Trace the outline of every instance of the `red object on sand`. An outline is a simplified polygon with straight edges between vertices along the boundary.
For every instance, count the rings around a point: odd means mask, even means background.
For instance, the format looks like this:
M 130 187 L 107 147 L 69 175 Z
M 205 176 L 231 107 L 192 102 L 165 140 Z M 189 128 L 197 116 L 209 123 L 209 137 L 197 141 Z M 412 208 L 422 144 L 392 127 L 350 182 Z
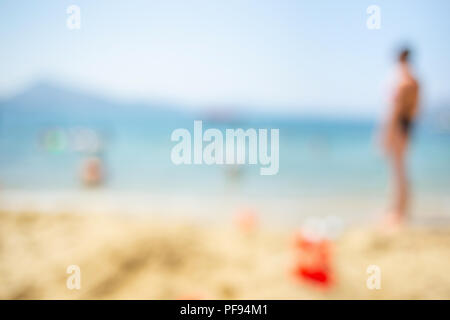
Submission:
M 295 254 L 296 252 L 295 261 L 295 266 L 293 272 L 294 277 L 299 280 L 308 282 L 308 283 L 317 285 L 323 288 L 328 288 L 334 283 L 333 278 L 334 278 L 332 270 L 331 255 L 331 243 L 326 239 L 308 239 L 300 233 L 295 235 L 294 242 Z
M 300 267 L 296 270 L 295 271 L 295 275 L 302 278 L 303 280 L 307 280 L 311 281 L 325 285 L 330 285 L 331 283 L 331 278 L 329 274 L 328 270 L 314 270 L 302 267 Z

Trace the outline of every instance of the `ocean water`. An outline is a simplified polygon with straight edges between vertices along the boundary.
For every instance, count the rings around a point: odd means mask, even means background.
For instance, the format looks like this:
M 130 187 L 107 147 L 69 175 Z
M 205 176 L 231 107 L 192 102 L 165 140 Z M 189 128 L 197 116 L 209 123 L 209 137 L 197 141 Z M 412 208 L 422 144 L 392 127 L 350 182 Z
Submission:
M 327 199 L 344 199 L 353 203 L 369 201 L 376 202 L 387 197 L 389 188 L 389 168 L 376 143 L 377 122 L 368 120 L 330 119 L 307 117 L 292 117 L 244 116 L 226 121 L 217 121 L 201 115 L 182 114 L 174 112 L 157 112 L 146 108 L 115 109 L 90 108 L 54 109 L 13 108 L 7 106 L 2 109 L 0 120 L 0 185 L 3 190 L 35 192 L 76 192 L 85 190 L 79 178 L 80 166 L 83 159 L 91 154 L 76 147 L 76 134 L 87 130 L 96 134 L 101 139 L 102 151 L 96 154 L 103 160 L 106 180 L 99 190 L 110 192 L 147 195 L 192 196 L 204 199 L 218 199 L 235 196 L 258 203 L 273 199 L 288 199 L 284 203 L 313 199 L 320 205 L 327 205 Z M 227 165 L 174 165 L 171 160 L 171 149 L 176 143 L 169 140 L 174 129 L 185 128 L 192 132 L 194 119 L 203 121 L 204 130 L 213 127 L 225 132 L 226 128 L 255 128 L 280 129 L 279 173 L 272 176 L 263 176 L 259 174 L 260 165 L 231 166 Z M 436 129 L 430 124 L 419 122 L 414 131 L 408 162 L 413 193 L 427 199 L 437 199 L 448 205 L 450 192 L 450 134 Z
M 91 129 L 102 139 L 103 150 L 99 153 L 104 162 L 107 179 L 103 188 L 152 191 L 156 190 L 174 192 L 178 191 L 216 193 L 224 192 L 230 182 L 243 193 L 266 195 L 273 194 L 364 192 L 375 193 L 386 185 L 388 177 L 386 162 L 377 145 L 377 127 L 376 122 L 348 120 L 324 120 L 308 118 L 270 120 L 265 118 L 228 122 L 218 122 L 201 119 L 201 116 L 178 116 L 154 119 L 150 112 L 141 111 L 131 115 L 109 115 L 103 119 L 99 116 L 88 119 L 76 115 L 46 114 L 2 114 L 0 131 L 0 180 L 3 188 L 36 189 L 74 189 L 82 187 L 77 176 L 80 161 L 90 153 L 75 150 L 70 145 L 76 130 Z M 203 120 L 203 129 L 216 128 L 225 133 L 225 128 L 256 128 L 279 129 L 280 134 L 279 173 L 272 176 L 261 176 L 259 172 L 260 165 L 247 165 L 237 168 L 226 165 L 174 165 L 170 157 L 172 147 L 177 143 L 170 140 L 171 133 L 178 128 L 185 128 L 193 133 L 193 119 Z M 439 132 L 425 125 L 419 125 L 414 132 L 410 150 L 409 165 L 412 183 L 422 192 L 437 192 L 450 193 L 450 134 Z M 56 134 L 59 146 L 52 149 L 42 145 L 45 134 Z

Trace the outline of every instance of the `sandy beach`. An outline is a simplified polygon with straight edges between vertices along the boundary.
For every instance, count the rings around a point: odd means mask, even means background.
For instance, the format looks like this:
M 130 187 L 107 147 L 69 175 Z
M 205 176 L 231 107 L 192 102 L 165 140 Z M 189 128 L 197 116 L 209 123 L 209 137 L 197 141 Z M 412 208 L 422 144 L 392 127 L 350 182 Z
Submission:
M 333 266 L 337 283 L 326 291 L 294 279 L 291 273 L 293 259 L 292 232 L 262 228 L 247 234 L 235 229 L 232 224 L 221 226 L 206 226 L 187 221 L 155 220 L 146 218 L 96 215 L 17 213 L 4 213 L 0 214 L 0 299 L 7 299 L 236 299 L 431 299 L 450 299 L 450 228 L 413 227 L 394 234 L 382 234 L 368 227 L 347 230 L 335 241 L 333 251 Z M 368 277 L 366 270 L 369 265 L 378 265 L 381 270 L 381 290 L 369 290 L 365 284 Z M 81 271 L 81 290 L 68 290 L 65 283 L 70 275 L 65 271 L 69 265 L 78 265 Z

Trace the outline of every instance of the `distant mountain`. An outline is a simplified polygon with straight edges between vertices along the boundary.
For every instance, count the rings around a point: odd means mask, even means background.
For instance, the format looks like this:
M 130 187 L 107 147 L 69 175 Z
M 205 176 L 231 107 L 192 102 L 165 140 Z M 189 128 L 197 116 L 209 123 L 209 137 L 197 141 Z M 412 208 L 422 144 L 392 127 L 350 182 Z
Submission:
M 140 128 L 176 126 L 179 121 L 185 119 L 187 115 L 182 112 L 177 106 L 161 102 L 123 103 L 114 101 L 92 94 L 71 88 L 55 85 L 45 82 L 39 82 L 25 90 L 21 93 L 9 99 L 0 102 L 0 128 L 14 128 L 18 127 L 29 128 L 36 126 L 87 126 L 99 128 L 110 128 L 117 125 L 122 126 L 128 126 L 130 131 Z
M 8 100 L 2 102 L 2 107 L 11 107 L 23 109 L 31 108 L 37 110 L 43 109 L 47 110 L 63 108 L 79 108 L 95 106 L 112 106 L 115 104 L 104 100 L 94 95 L 61 86 L 56 86 L 46 82 L 38 82 L 21 93 Z
M 177 107 L 168 103 L 160 102 L 146 103 L 148 102 L 132 103 L 121 103 L 76 89 L 53 84 L 49 82 L 39 81 L 19 94 L 7 100 L 0 101 L 0 107 L 4 111 L 8 110 L 37 112 L 72 112 L 76 113 L 81 112 L 92 112 L 99 111 L 104 112 L 124 111 L 125 108 L 127 111 L 138 110 L 162 114 L 173 113 L 177 113 Z

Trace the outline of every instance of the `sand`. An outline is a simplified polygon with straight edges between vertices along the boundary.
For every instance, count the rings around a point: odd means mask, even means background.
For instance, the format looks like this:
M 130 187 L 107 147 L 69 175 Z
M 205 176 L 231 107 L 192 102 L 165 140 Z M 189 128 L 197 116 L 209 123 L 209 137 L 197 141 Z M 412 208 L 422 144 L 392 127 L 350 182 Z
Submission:
M 427 227 L 408 228 L 393 234 L 384 234 L 366 227 L 346 231 L 334 243 L 333 265 L 336 276 L 336 284 L 327 291 L 303 282 L 295 281 L 290 272 L 293 261 L 292 233 L 284 230 L 267 230 L 263 228 L 250 233 L 244 233 L 235 229 L 233 225 L 209 226 L 187 222 L 113 216 L 62 214 L 12 213 L 0 213 L 0 299 L 173 299 L 188 298 L 213 299 L 450 299 L 450 227 L 431 228 Z M 366 270 L 369 265 L 378 265 L 381 271 L 381 289 L 369 290 L 366 285 L 367 276 Z M 78 265 L 81 271 L 81 289 L 70 290 L 65 286 L 69 275 L 65 272 L 69 265 Z

